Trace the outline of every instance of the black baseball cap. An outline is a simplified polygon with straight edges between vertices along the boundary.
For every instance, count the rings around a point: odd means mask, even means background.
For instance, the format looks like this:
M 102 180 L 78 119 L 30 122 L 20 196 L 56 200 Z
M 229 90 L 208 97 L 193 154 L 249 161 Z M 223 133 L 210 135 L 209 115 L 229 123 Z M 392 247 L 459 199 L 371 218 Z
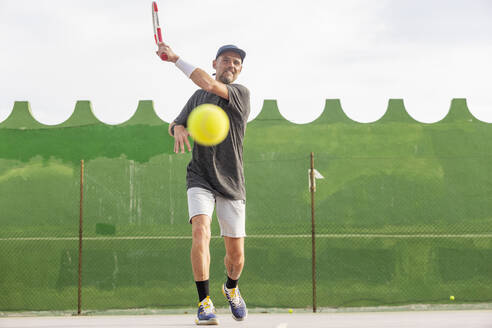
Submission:
M 246 55 L 246 52 L 243 50 L 234 45 L 225 45 L 221 47 L 218 50 L 216 57 L 216 59 L 223 53 L 227 51 L 231 51 L 235 52 L 240 55 L 243 63 Z

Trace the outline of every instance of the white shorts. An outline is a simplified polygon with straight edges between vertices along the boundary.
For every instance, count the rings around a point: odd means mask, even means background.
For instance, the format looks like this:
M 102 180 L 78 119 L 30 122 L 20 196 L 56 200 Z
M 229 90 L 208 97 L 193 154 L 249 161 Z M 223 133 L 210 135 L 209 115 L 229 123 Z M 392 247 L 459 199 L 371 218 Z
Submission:
M 212 218 L 215 204 L 216 206 L 216 212 L 220 227 L 221 235 L 222 236 L 237 238 L 246 236 L 245 229 L 245 200 L 233 200 L 214 195 L 212 192 L 203 188 L 194 187 L 187 190 L 188 199 L 189 219 L 190 224 L 192 218 L 197 215 L 204 214 Z

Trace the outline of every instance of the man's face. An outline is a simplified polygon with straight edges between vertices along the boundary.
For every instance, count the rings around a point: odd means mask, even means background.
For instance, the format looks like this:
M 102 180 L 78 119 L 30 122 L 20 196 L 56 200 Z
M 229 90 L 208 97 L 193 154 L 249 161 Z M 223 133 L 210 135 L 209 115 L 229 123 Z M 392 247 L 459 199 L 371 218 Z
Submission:
M 213 68 L 216 69 L 216 79 L 225 84 L 229 84 L 235 81 L 242 69 L 242 61 L 240 56 L 238 53 L 231 51 L 226 51 L 220 55 L 217 59 L 213 61 Z

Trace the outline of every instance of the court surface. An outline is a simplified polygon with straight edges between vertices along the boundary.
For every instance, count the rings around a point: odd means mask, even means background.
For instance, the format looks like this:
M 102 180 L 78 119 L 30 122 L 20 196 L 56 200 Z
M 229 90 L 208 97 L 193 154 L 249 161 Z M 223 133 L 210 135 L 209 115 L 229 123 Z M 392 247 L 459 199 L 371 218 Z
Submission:
M 242 328 L 247 327 L 272 328 L 307 327 L 332 327 L 344 328 L 367 327 L 389 328 L 400 327 L 407 328 L 411 327 L 454 328 L 492 328 L 492 311 L 410 311 L 408 312 L 387 312 L 355 313 L 279 314 L 250 314 L 245 322 L 235 322 L 230 315 L 220 314 L 219 318 L 220 322 L 219 327 L 233 327 Z M 0 318 L 0 327 L 22 328 L 27 327 L 66 327 L 70 328 L 97 327 L 197 327 L 194 323 L 194 315 L 151 315 L 129 316 L 93 316 L 71 317 L 18 317 Z

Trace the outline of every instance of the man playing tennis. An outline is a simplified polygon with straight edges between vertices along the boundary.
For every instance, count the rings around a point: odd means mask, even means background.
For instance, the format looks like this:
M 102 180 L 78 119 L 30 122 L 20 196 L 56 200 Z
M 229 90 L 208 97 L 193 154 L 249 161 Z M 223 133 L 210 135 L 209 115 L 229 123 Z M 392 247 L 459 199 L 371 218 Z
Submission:
M 209 246 L 211 235 L 210 228 L 215 205 L 221 233 L 224 239 L 226 254 L 224 261 L 227 272 L 227 281 L 222 287 L 222 291 L 228 302 L 234 319 L 240 321 L 244 320 L 247 315 L 246 305 L 239 291 L 237 284 L 244 265 L 245 207 L 245 183 L 243 169 L 243 140 L 250 109 L 250 94 L 247 88 L 239 84 L 233 84 L 242 70 L 242 66 L 246 53 L 234 45 L 227 45 L 220 47 L 212 64 L 216 72 L 215 80 L 204 71 L 186 62 L 172 51 L 166 43 L 159 43 L 157 55 L 166 54 L 168 58 L 201 89 L 197 90 L 188 101 L 179 115 L 169 126 L 169 134 L 174 137 L 174 153 L 184 153 L 186 148 L 191 151 L 186 124 L 190 112 L 199 105 L 209 103 L 219 106 L 227 113 L 230 123 L 230 130 L 225 140 L 216 146 L 208 147 L 194 143 L 191 160 L 187 168 L 187 188 L 189 220 L 192 226 L 192 238 L 191 261 L 199 299 L 196 324 L 218 324 L 215 309 L 209 295 L 209 278 L 210 256 Z

